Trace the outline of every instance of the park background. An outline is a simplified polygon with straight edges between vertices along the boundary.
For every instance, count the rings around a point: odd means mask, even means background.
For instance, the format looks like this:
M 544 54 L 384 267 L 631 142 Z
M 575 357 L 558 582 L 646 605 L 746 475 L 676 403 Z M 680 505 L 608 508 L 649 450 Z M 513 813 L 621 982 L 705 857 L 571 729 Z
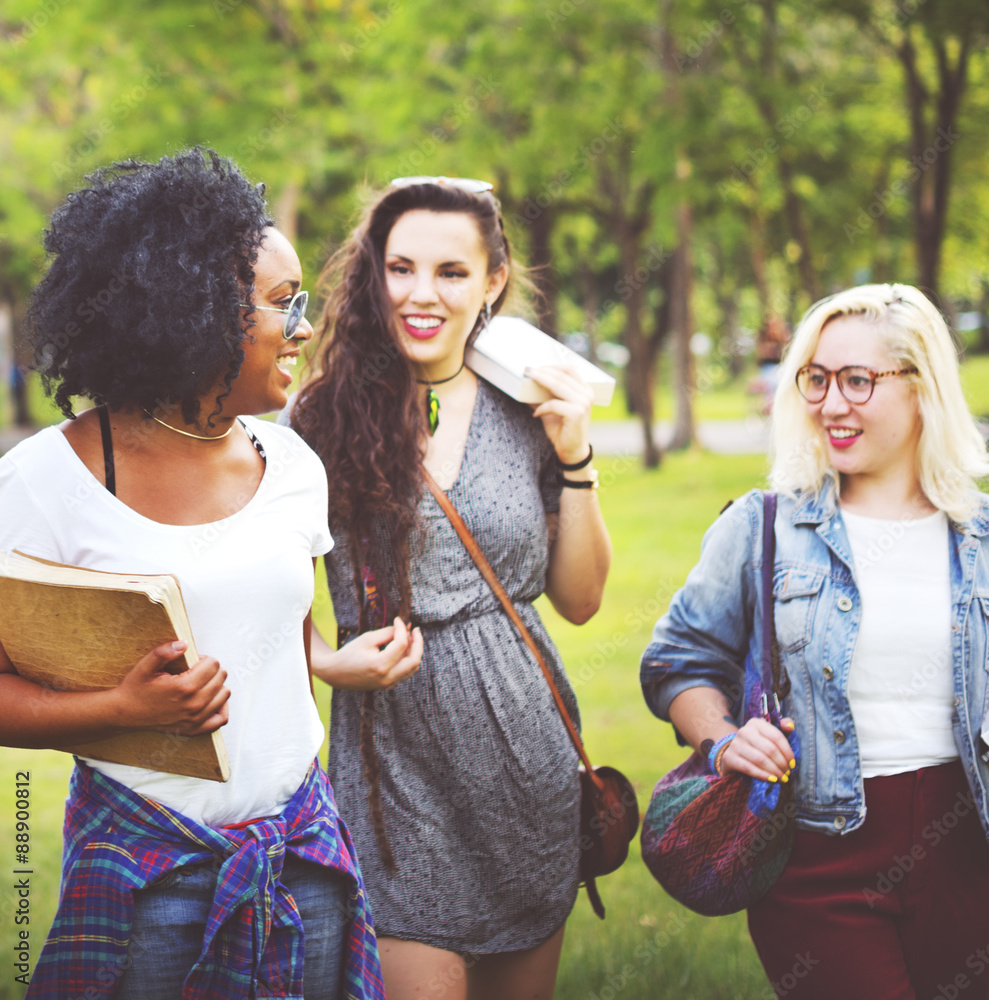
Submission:
M 42 395 L 20 333 L 31 288 L 45 268 L 40 237 L 52 208 L 94 168 L 130 156 L 150 159 L 196 143 L 212 146 L 264 183 L 279 226 L 296 242 L 310 288 L 329 253 L 345 238 L 367 193 L 402 175 L 443 174 L 491 179 L 505 211 L 509 232 L 540 294 L 530 303 L 530 319 L 611 365 L 620 383 L 613 406 L 597 412 L 602 504 L 616 548 L 603 608 L 589 624 L 576 629 L 542 607 L 580 697 L 590 757 L 628 772 L 644 807 L 654 781 L 683 756 L 667 727 L 650 716 L 638 691 L 638 660 L 654 622 L 696 558 L 701 534 L 725 501 L 765 481 L 767 425 L 755 384 L 758 335 L 773 323 L 792 325 L 818 296 L 858 282 L 898 280 L 921 285 L 944 312 L 956 333 L 970 406 L 989 417 L 989 61 L 989 10 L 983 0 L 549 0 L 430 3 L 420 0 L 130 0 L 4 0 L 0 7 L 0 448 L 59 417 Z M 625 867 L 599 884 L 609 913 L 600 923 L 582 896 L 568 925 L 557 993 L 564 1000 L 629 1000 L 674 995 L 690 1000 L 772 998 L 739 915 L 709 921 L 674 905 L 647 874 L 636 843 Z M 0 971 L 0 1000 L 24 996 L 14 977 L 14 827 L 15 773 L 31 771 L 31 960 L 37 958 L 56 904 L 62 806 L 71 759 L 53 752 L 0 750 L 0 851 Z M 333 614 L 323 587 L 317 598 L 316 617 L 328 628 Z M 319 698 L 325 718 L 329 691 L 320 684 Z

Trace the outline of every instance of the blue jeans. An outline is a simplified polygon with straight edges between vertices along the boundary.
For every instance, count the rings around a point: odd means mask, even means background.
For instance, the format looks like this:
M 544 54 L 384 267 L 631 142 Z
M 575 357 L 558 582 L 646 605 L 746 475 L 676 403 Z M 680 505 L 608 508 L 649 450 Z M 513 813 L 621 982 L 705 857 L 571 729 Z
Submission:
M 135 909 L 128 963 L 115 996 L 117 1000 L 180 1000 L 183 980 L 199 958 L 215 888 L 217 869 L 212 863 L 178 868 L 143 890 L 135 891 Z M 296 901 L 303 923 L 305 948 L 304 983 L 306 1000 L 342 1000 L 342 975 L 347 944 L 349 891 L 347 879 L 336 872 L 286 854 L 281 880 Z

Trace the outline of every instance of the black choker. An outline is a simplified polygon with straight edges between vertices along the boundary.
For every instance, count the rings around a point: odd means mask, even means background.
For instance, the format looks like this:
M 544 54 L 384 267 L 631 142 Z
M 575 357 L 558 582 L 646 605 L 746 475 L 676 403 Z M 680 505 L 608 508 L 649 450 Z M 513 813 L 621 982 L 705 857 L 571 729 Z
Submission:
M 424 380 L 416 379 L 417 384 L 429 386 L 426 399 L 426 415 L 431 436 L 435 434 L 439 421 L 439 411 L 440 407 L 439 400 L 434 391 L 433 386 L 451 381 L 460 375 L 466 363 L 462 362 L 460 368 L 451 376 L 438 380 Z

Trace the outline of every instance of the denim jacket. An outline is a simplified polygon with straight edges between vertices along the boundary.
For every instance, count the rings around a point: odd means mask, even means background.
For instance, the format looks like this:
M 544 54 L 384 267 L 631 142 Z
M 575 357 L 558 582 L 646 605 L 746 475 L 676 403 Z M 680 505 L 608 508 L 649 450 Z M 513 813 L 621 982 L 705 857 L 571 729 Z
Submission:
M 862 610 L 850 545 L 837 503 L 834 483 L 829 479 L 819 495 L 780 496 L 775 528 L 774 619 L 782 660 L 792 686 L 782 708 L 794 719 L 801 742 L 802 759 L 795 775 L 799 826 L 830 834 L 848 833 L 863 824 L 866 811 L 857 737 L 848 700 L 849 672 Z M 752 491 L 730 507 L 706 532 L 699 561 L 657 625 L 640 664 L 644 698 L 657 716 L 668 721 L 670 702 L 685 689 L 706 685 L 721 689 L 730 700 L 737 723 L 742 721 L 744 658 L 751 648 L 754 663 L 760 663 L 761 635 L 752 626 L 761 608 L 761 582 L 763 501 L 761 491 Z M 989 751 L 979 738 L 989 698 L 989 499 L 983 495 L 976 513 L 966 524 L 950 524 L 951 643 L 954 690 L 953 735 L 973 796 L 958 810 L 976 808 L 986 832 L 989 828 Z

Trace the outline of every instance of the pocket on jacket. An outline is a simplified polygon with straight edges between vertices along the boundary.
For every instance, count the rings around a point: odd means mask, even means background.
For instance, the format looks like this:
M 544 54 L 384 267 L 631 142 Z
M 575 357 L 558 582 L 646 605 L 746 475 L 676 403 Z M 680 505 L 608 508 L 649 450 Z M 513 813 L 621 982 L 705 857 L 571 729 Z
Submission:
M 777 571 L 774 581 L 775 619 L 777 639 L 781 650 L 785 653 L 792 653 L 801 649 L 810 642 L 813 617 L 819 594 L 825 578 L 825 572 L 786 568 Z

